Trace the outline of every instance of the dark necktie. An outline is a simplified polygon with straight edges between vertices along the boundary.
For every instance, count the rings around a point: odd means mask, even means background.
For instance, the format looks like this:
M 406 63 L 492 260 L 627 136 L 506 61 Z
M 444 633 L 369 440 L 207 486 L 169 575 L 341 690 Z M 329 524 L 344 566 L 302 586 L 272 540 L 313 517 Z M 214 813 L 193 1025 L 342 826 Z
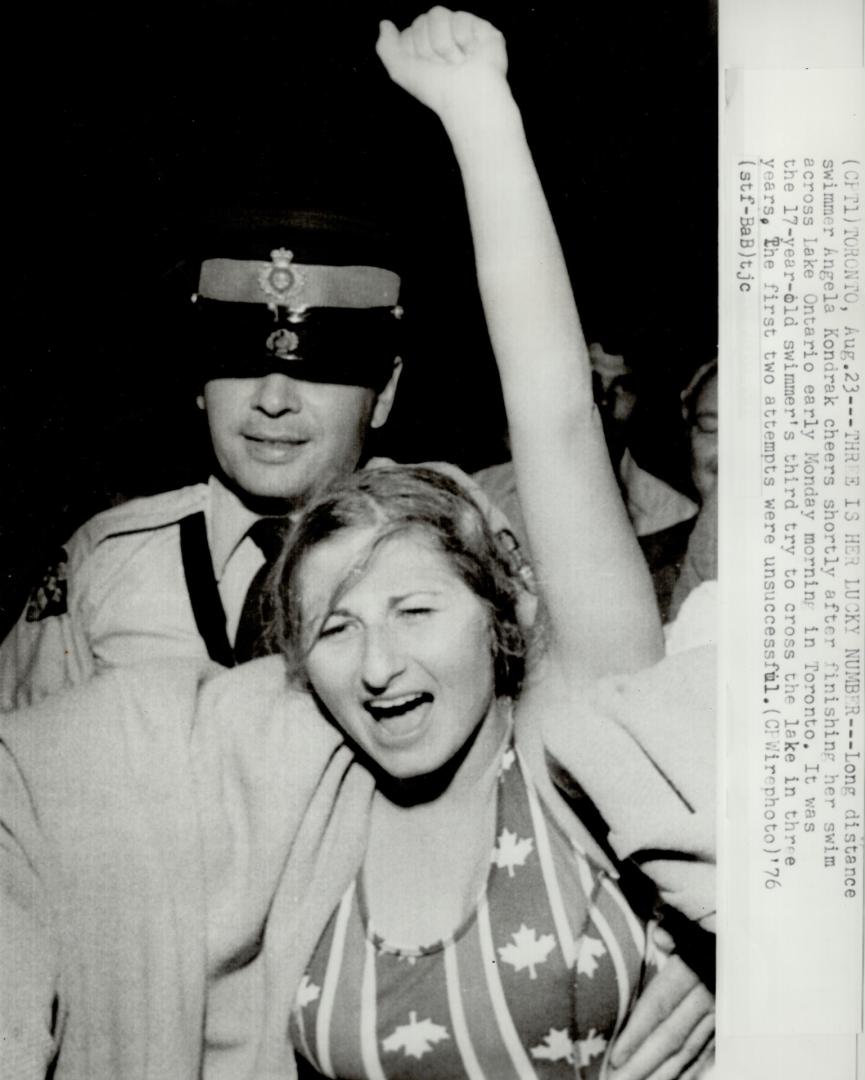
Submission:
M 235 641 L 234 652 L 236 662 L 241 663 L 259 656 L 269 655 L 275 651 L 275 645 L 266 632 L 274 621 L 275 607 L 268 587 L 270 575 L 274 565 L 283 548 L 290 525 L 288 518 L 263 518 L 253 524 L 247 533 L 263 553 L 265 561 L 250 583 L 242 609 Z

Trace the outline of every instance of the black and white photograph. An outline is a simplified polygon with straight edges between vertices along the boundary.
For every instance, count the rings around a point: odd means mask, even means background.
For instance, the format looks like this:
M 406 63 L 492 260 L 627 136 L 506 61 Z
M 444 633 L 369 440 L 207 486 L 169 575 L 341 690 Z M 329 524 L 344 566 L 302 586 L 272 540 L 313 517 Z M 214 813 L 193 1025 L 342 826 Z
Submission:
M 315 6 L 269 0 L 200 0 L 180 5 L 16 13 L 13 39 L 23 87 L 10 138 L 13 351 L 0 373 L 3 500 L 0 522 L 0 1073 L 58 1080 L 315 1080 L 699 1080 L 799 1080 L 825 1061 L 829 1080 L 850 1080 L 862 1005 L 862 844 L 859 457 L 861 347 L 861 43 L 835 32 L 810 75 L 746 49 L 742 0 L 680 0 L 655 6 L 482 2 L 465 11 L 402 1 Z M 824 962 L 842 971 L 804 1049 L 784 1029 L 776 979 L 802 897 L 819 899 L 838 927 Z M 802 952 L 803 978 L 821 980 L 814 948 Z M 803 127 L 775 122 L 796 101 Z M 819 888 L 801 869 L 821 858 Z

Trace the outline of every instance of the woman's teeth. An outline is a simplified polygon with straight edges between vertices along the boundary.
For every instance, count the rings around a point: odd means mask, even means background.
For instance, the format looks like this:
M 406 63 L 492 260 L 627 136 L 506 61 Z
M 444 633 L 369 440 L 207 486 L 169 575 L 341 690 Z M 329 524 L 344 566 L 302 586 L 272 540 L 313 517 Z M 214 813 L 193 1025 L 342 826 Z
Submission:
M 389 699 L 379 699 L 366 702 L 365 708 L 375 720 L 385 720 L 404 715 L 420 705 L 432 700 L 432 695 L 425 692 L 412 693 Z

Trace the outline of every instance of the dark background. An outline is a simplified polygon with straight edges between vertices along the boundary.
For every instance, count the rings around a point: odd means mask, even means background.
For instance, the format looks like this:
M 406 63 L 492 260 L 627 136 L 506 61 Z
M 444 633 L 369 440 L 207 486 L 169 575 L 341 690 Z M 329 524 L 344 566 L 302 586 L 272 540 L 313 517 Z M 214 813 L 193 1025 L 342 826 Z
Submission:
M 206 474 L 205 442 L 183 356 L 172 349 L 176 267 L 188 246 L 188 224 L 202 204 L 234 201 L 328 206 L 390 218 L 409 254 L 403 302 L 416 328 L 397 407 L 378 449 L 404 461 L 441 457 L 473 469 L 503 458 L 501 403 L 479 309 L 461 189 L 449 147 L 434 117 L 389 83 L 373 52 L 379 17 L 391 17 L 401 27 L 424 8 L 420 3 L 359 0 L 349 5 L 261 0 L 179 0 L 173 8 L 143 4 L 66 10 L 39 7 L 11 24 L 7 42 L 17 73 L 7 144 L 7 347 L 0 373 L 0 634 L 15 615 L 42 563 L 82 520 L 122 497 L 180 486 Z M 472 8 L 500 26 L 508 41 L 512 82 L 562 239 L 588 336 L 626 353 L 643 383 L 637 438 L 640 462 L 686 488 L 686 458 L 677 410 L 677 390 L 716 347 L 716 39 L 713 7 L 705 0 L 648 5 L 482 2 Z

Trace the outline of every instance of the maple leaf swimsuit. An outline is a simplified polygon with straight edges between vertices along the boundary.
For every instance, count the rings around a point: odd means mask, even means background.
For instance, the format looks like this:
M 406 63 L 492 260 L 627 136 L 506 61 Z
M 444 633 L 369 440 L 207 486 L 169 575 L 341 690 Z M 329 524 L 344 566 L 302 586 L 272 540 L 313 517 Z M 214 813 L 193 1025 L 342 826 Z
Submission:
M 495 840 L 488 876 L 472 912 L 451 936 L 432 945 L 410 950 L 393 948 L 376 933 L 368 914 L 361 872 L 349 886 L 318 943 L 295 998 L 289 1028 L 295 1050 L 319 1075 L 346 1080 L 458 1080 L 601 1077 L 609 1046 L 658 960 L 641 921 L 632 911 L 614 880 L 564 833 L 538 797 L 518 751 L 511 744 L 502 755 Z

